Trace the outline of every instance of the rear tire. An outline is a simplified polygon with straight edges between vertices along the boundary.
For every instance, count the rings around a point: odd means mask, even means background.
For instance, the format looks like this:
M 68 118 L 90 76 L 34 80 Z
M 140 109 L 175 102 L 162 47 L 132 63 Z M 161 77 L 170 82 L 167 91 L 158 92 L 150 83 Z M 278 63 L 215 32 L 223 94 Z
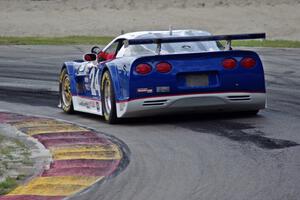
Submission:
M 74 109 L 72 100 L 71 85 L 71 80 L 69 75 L 66 69 L 67 68 L 64 68 L 61 73 L 60 76 L 60 89 L 59 87 L 60 93 L 60 97 L 61 107 L 63 111 L 70 114 L 74 112 Z
M 105 120 L 110 124 L 115 124 L 119 121 L 118 120 L 116 112 L 116 107 L 115 94 L 112 80 L 109 71 L 105 71 L 102 77 L 101 84 L 101 98 L 103 114 Z

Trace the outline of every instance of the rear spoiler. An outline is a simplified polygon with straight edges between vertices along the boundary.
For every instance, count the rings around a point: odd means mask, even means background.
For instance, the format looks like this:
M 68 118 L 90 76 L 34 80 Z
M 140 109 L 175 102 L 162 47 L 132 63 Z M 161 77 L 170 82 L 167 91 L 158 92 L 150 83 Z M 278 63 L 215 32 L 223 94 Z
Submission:
M 174 37 L 153 38 L 137 39 L 133 39 L 125 40 L 124 43 L 125 47 L 127 47 L 130 45 L 152 44 L 157 44 L 157 53 L 159 54 L 161 50 L 161 44 L 166 43 L 190 42 L 195 42 L 214 41 L 218 41 L 223 40 L 227 41 L 227 48 L 225 49 L 231 50 L 231 41 L 234 40 L 238 40 L 259 39 L 265 39 L 266 37 L 266 33 L 252 33 L 248 34 L 243 34 L 225 35 L 221 35 L 201 36 L 194 36 Z

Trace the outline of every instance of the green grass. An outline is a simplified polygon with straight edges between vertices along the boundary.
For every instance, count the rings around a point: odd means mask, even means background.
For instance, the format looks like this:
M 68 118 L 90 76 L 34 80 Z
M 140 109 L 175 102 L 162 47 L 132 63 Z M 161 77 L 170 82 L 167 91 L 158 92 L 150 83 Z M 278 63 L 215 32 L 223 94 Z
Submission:
M 0 37 L 0 45 L 69 45 L 80 44 L 93 45 L 95 44 L 104 45 L 110 42 L 114 38 L 110 36 L 67 36 L 65 37 Z M 285 48 L 300 48 L 300 41 L 282 40 L 245 40 L 243 41 L 233 41 L 233 46 L 256 47 L 264 47 Z
M 300 41 L 282 40 L 246 40 L 242 41 L 233 41 L 232 45 L 235 46 L 253 47 L 264 47 L 281 48 L 300 48 Z
M 0 183 L 0 195 L 2 195 L 6 194 L 12 190 L 17 186 L 17 182 L 16 179 L 15 179 L 8 177 L 7 177 L 5 181 L 1 182 Z
M 113 38 L 114 37 L 107 36 L 68 36 L 64 37 L 0 37 L 0 45 L 64 45 L 85 44 L 92 45 L 97 44 L 101 45 L 108 44 Z

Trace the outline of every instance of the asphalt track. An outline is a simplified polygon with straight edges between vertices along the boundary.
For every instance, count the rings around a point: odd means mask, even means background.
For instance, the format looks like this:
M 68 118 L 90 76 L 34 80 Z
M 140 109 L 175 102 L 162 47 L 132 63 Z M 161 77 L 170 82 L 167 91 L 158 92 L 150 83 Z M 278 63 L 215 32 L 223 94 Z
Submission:
M 267 83 L 268 99 L 268 108 L 254 117 L 224 114 L 220 115 L 186 115 L 135 119 L 126 121 L 119 125 L 106 125 L 101 118 L 97 116 L 85 114 L 68 115 L 61 112 L 57 107 L 57 84 L 59 69 L 62 61 L 70 59 L 78 59 L 83 53 L 89 51 L 87 46 L 0 46 L 0 109 L 9 111 L 53 117 L 78 123 L 115 136 L 127 144 L 131 152 L 129 165 L 123 172 L 116 177 L 93 186 L 90 190 L 70 199 L 137 200 L 197 200 L 202 199 L 215 200 L 249 200 L 295 200 L 300 198 L 300 120 L 300 70 L 299 61 L 300 49 L 257 49 L 264 62 Z

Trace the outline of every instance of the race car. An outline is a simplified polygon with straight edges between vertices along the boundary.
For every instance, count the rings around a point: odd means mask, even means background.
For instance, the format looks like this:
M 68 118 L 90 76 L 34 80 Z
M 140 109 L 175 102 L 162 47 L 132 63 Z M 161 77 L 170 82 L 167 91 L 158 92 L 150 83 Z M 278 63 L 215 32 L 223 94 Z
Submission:
M 110 123 L 116 123 L 121 118 L 158 115 L 185 112 L 244 112 L 256 114 L 261 109 L 265 108 L 266 94 L 263 66 L 258 54 L 252 51 L 242 50 L 233 50 L 231 46 L 231 40 L 262 39 L 266 37 L 266 33 L 225 35 L 213 35 L 205 31 L 195 30 L 170 30 L 168 31 L 148 31 L 128 33 L 119 36 L 114 39 L 102 50 L 96 46 L 91 49 L 91 53 L 84 54 L 83 60 L 77 60 L 64 63 L 61 70 L 59 82 L 60 100 L 60 107 L 67 113 L 78 111 L 104 116 L 105 120 Z

